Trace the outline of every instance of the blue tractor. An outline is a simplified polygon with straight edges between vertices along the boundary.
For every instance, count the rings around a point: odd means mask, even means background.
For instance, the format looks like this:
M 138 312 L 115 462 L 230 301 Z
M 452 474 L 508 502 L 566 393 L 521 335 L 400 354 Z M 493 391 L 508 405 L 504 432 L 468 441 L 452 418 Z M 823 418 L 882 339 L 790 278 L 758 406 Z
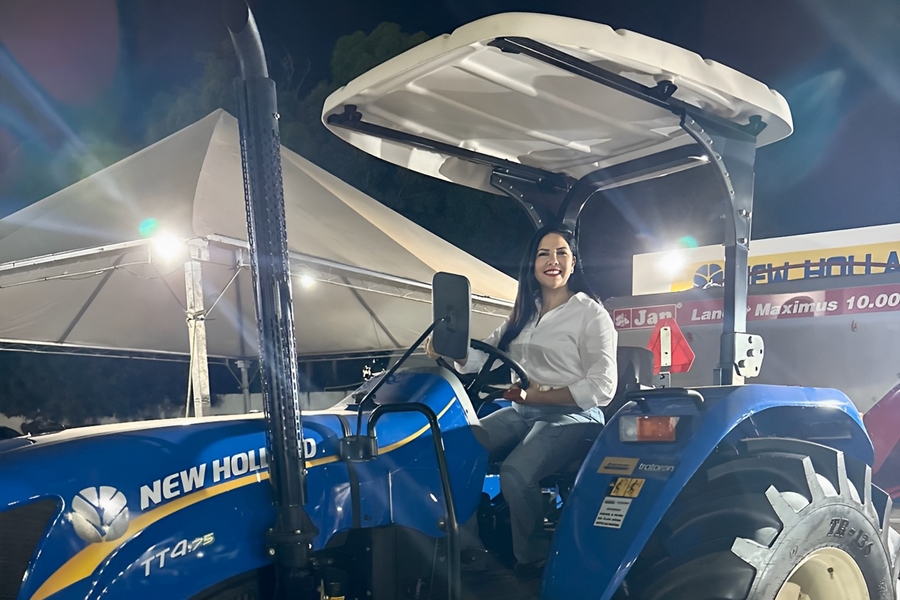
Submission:
M 568 598 L 664 600 L 895 599 L 900 542 L 889 526 L 891 499 L 871 483 L 872 447 L 855 406 L 837 390 L 743 384 L 759 370 L 764 345 L 744 329 L 755 148 L 790 135 L 789 107 L 777 93 L 733 70 L 657 40 L 591 23 L 543 15 L 512 14 L 489 17 L 423 44 L 357 78 L 327 99 L 322 118 L 334 132 L 370 154 L 441 179 L 517 198 L 535 225 L 554 218 L 576 227 L 589 199 L 632 184 L 694 170 L 715 181 L 726 230 L 725 315 L 715 386 L 692 389 L 650 386 L 643 351 L 620 349 L 620 390 L 607 411 L 607 423 L 573 470 L 548 483 L 548 527 L 554 531 L 553 548 L 539 587 L 517 582 L 498 564 L 493 577 L 461 578 L 459 525 L 481 512 L 485 524 L 502 522 L 501 502 L 484 500 L 488 456 L 478 441 L 478 408 L 491 393 L 480 376 L 466 381 L 447 367 L 403 368 L 404 363 L 428 333 L 442 355 L 463 356 L 469 343 L 470 295 L 463 277 L 439 273 L 433 284 L 434 321 L 398 363 L 329 410 L 300 414 L 298 401 L 292 315 L 279 172 L 277 111 L 256 28 L 244 4 L 232 2 L 225 16 L 243 67 L 238 96 L 266 414 L 99 426 L 0 441 L 0 600 L 151 598 L 226 600 L 265 598 Z M 492 350 L 495 359 L 524 379 L 528 374 L 505 354 Z

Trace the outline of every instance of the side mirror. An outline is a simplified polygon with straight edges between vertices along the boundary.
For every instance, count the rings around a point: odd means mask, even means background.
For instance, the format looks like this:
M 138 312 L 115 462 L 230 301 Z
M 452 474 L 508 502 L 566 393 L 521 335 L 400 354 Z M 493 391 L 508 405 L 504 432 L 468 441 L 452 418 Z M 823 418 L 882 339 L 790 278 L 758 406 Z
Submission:
M 471 295 L 469 281 L 463 276 L 442 272 L 434 274 L 432 285 L 432 295 L 434 327 L 432 341 L 433 349 L 441 355 L 457 360 L 466 359 L 470 338 Z

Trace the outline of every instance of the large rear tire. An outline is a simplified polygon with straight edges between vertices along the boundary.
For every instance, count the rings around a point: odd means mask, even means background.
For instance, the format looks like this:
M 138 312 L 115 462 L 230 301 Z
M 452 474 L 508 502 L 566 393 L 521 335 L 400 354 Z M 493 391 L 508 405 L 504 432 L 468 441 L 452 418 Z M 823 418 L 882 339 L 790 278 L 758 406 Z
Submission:
M 871 470 L 862 463 L 847 464 L 842 452 L 800 440 L 748 440 L 740 453 L 728 459 L 714 461 L 700 469 L 670 508 L 625 581 L 617 597 L 656 600 L 894 600 L 897 575 L 898 534 L 889 528 L 891 499 L 871 483 Z

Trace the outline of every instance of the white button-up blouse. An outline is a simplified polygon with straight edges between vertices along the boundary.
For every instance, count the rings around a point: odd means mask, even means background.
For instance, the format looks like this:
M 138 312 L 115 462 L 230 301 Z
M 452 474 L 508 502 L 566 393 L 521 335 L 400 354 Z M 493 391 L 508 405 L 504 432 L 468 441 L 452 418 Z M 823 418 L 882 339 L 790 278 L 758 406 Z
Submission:
M 538 320 L 539 311 L 510 344 L 508 353 L 521 364 L 531 379 L 531 384 L 555 388 L 567 387 L 578 406 L 585 411 L 608 404 L 614 395 L 617 384 L 616 350 L 617 334 L 610 315 L 602 305 L 583 293 L 577 293 L 562 305 L 548 312 Z M 462 372 L 477 372 L 484 364 L 486 357 L 485 353 L 469 348 L 466 365 L 461 368 Z M 487 338 L 486 343 L 497 346 L 508 322 L 502 325 Z

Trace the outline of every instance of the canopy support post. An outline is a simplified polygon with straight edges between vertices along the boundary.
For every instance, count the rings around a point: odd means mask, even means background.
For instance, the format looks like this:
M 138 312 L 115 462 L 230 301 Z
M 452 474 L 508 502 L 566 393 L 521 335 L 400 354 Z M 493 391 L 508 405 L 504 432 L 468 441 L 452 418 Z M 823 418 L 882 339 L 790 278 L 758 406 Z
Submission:
M 210 401 L 210 392 L 206 329 L 205 324 L 206 314 L 204 303 L 202 281 L 202 262 L 209 259 L 207 240 L 193 239 L 188 242 L 191 257 L 185 264 L 186 314 L 189 335 L 191 388 L 193 397 L 194 417 L 200 417 L 209 413 Z
M 694 140 L 715 167 L 715 172 L 723 198 L 723 215 L 725 223 L 724 300 L 719 363 L 714 372 L 714 385 L 743 385 L 745 377 L 754 377 L 759 369 L 756 358 L 761 358 L 761 340 L 756 336 L 760 356 L 754 358 L 755 349 L 745 347 L 743 341 L 749 339 L 746 332 L 749 273 L 748 261 L 751 233 L 756 135 L 717 128 L 716 124 L 683 115 L 681 126 Z M 747 368 L 748 359 L 752 359 L 756 370 Z M 759 128 L 758 119 L 750 121 Z

